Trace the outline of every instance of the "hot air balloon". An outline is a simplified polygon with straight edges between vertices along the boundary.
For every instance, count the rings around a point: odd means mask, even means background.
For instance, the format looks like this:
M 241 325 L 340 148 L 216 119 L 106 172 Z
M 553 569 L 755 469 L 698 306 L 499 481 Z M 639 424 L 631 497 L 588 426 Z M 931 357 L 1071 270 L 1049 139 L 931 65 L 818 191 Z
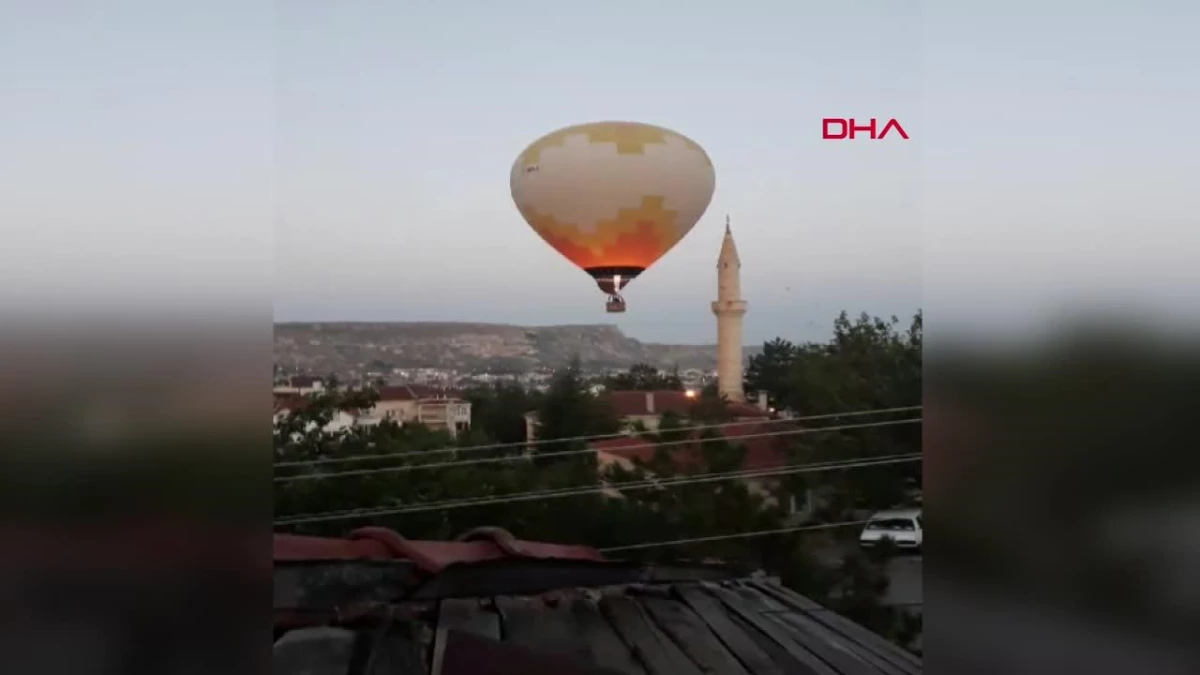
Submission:
M 522 152 L 512 167 L 510 181 L 513 200 L 529 226 L 553 248 L 592 277 L 608 298 L 606 305 L 608 312 L 624 312 L 626 305 L 620 291 L 678 243 L 690 231 L 709 206 L 716 185 L 712 160 L 697 143 L 678 133 L 656 126 L 631 122 L 597 122 L 561 128 L 535 141 Z

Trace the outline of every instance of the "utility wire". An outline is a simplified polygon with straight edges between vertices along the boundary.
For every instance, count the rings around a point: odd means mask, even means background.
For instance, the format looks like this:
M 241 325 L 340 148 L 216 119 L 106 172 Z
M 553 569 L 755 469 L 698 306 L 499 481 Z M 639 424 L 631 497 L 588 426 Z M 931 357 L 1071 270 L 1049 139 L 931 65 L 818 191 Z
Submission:
M 524 454 L 495 457 L 488 457 L 436 463 L 393 466 L 328 473 L 300 474 L 273 478 L 274 483 L 281 483 L 372 475 L 386 473 L 397 473 L 415 470 L 457 467 L 524 460 L 528 461 L 531 457 L 542 458 L 561 457 L 596 453 L 600 451 L 594 448 L 540 453 L 534 455 Z M 651 441 L 625 446 L 620 449 L 625 450 L 696 444 L 721 441 L 734 443 L 749 439 L 800 435 L 816 433 L 919 423 L 923 418 L 917 418 L 789 430 L 745 435 L 729 438 L 722 436 L 706 438 L 656 442 Z M 555 442 L 565 442 L 571 439 L 556 439 Z M 619 438 L 632 438 L 623 433 Z M 680 430 L 670 430 L 671 434 Z
M 818 530 L 865 525 L 868 520 L 859 520 L 781 528 L 733 534 L 709 536 L 643 543 L 603 548 L 597 549 L 602 553 L 636 550 L 661 547 L 764 536 L 796 532 Z
M 920 462 L 922 458 L 919 452 L 858 460 L 789 466 L 767 469 L 705 474 L 668 479 L 652 479 L 594 486 L 578 486 L 548 490 L 414 504 L 400 507 L 376 507 L 298 515 L 275 520 L 274 525 L 288 525 L 317 522 L 325 522 L 375 516 L 394 515 L 527 501 L 533 501 L 613 491 L 618 492 L 639 489 L 672 487 L 679 485 L 742 479 L 770 477 L 909 462 Z
M 687 483 L 706 478 L 721 477 L 739 478 L 749 474 L 787 470 L 788 466 L 765 469 L 744 469 L 736 471 L 666 477 L 661 479 L 654 477 L 620 483 L 606 483 L 570 486 L 497 495 L 488 495 L 444 500 L 437 502 L 417 502 L 406 507 L 380 506 L 355 508 L 320 513 L 314 515 L 352 515 L 382 510 L 409 509 L 424 510 L 424 506 L 468 505 L 508 498 L 530 498 L 551 497 L 574 494 L 583 491 L 593 490 L 598 487 L 604 489 L 615 489 L 613 485 L 625 488 L 667 486 L 679 483 Z M 823 467 L 861 461 L 862 460 L 835 460 L 789 467 Z M 906 455 L 892 455 L 870 458 L 874 460 L 883 460 L 915 456 L 915 453 Z M 305 517 L 309 514 L 294 517 Z
M 627 437 L 626 433 L 606 434 L 570 437 L 561 439 L 544 439 L 507 443 L 501 443 L 462 447 L 451 447 L 429 450 L 420 450 L 392 453 L 377 453 L 352 456 L 278 462 L 273 465 L 277 468 L 300 466 L 311 466 L 406 457 L 416 455 L 426 456 L 432 454 L 465 452 L 532 447 L 545 444 L 569 441 L 591 441 Z M 914 411 L 923 409 L 920 405 L 865 410 L 756 421 L 740 421 L 685 427 L 672 430 L 681 432 L 723 428 L 737 425 L 756 424 L 775 424 L 787 422 L 799 422 L 846 417 L 850 417 Z
M 792 474 L 797 473 L 912 461 L 921 461 L 920 453 L 909 453 L 854 460 L 842 460 L 771 468 L 681 476 L 663 479 L 653 478 L 621 483 L 576 486 L 506 494 L 453 499 L 436 502 L 415 503 L 404 507 L 368 507 L 286 517 L 275 524 L 291 524 L 300 518 L 319 517 L 323 520 L 328 516 L 338 519 L 368 515 L 396 514 L 521 501 L 529 501 L 601 492 L 661 487 L 671 487 L 675 485 Z
M 707 478 L 722 477 L 741 478 L 751 474 L 784 470 L 789 467 L 778 467 L 771 469 L 756 469 L 670 477 L 662 479 L 650 478 L 620 483 L 602 483 L 598 485 L 577 485 L 523 492 L 452 499 L 435 502 L 418 502 L 406 507 L 378 506 L 323 512 L 315 515 L 356 515 L 384 510 L 390 513 L 399 509 L 405 511 L 428 510 L 424 507 L 468 506 L 491 502 L 495 500 L 512 498 L 516 501 L 538 498 L 551 498 L 559 496 L 570 496 L 596 490 L 615 489 L 614 485 L 624 489 L 643 487 L 657 487 L 698 481 Z M 802 465 L 808 467 L 821 467 L 844 463 L 848 460 L 841 460 Z M 911 455 L 880 456 L 872 459 L 889 459 Z M 310 514 L 305 514 L 297 517 L 305 517 Z

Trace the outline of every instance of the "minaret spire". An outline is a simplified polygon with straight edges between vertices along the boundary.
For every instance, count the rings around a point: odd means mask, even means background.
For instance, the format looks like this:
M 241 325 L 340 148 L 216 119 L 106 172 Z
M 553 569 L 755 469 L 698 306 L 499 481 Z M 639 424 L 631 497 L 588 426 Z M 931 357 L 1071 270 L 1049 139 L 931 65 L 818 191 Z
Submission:
M 717 318 L 718 330 L 718 389 L 730 402 L 744 402 L 743 379 L 742 322 L 747 306 L 740 293 L 740 270 L 741 264 L 731 231 L 730 219 L 727 214 L 725 231 L 718 259 L 718 298 L 712 305 L 712 311 Z

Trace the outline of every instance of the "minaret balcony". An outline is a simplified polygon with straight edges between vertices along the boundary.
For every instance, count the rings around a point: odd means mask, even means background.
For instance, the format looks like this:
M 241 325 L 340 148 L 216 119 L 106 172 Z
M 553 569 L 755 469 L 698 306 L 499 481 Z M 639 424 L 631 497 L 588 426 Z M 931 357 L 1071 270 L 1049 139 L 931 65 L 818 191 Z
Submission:
M 712 302 L 711 308 L 714 314 L 728 316 L 740 316 L 746 313 L 748 302 L 740 300 L 719 300 Z

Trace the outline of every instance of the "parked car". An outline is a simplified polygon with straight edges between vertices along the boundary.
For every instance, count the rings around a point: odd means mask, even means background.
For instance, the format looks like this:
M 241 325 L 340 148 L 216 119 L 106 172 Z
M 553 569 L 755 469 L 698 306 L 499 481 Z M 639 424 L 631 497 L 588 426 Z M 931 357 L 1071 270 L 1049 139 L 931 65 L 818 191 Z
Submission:
M 922 511 L 918 509 L 904 509 L 878 512 L 871 516 L 861 532 L 859 540 L 861 546 L 870 548 L 878 544 L 885 538 L 889 539 L 896 548 L 906 550 L 919 550 L 923 543 Z

